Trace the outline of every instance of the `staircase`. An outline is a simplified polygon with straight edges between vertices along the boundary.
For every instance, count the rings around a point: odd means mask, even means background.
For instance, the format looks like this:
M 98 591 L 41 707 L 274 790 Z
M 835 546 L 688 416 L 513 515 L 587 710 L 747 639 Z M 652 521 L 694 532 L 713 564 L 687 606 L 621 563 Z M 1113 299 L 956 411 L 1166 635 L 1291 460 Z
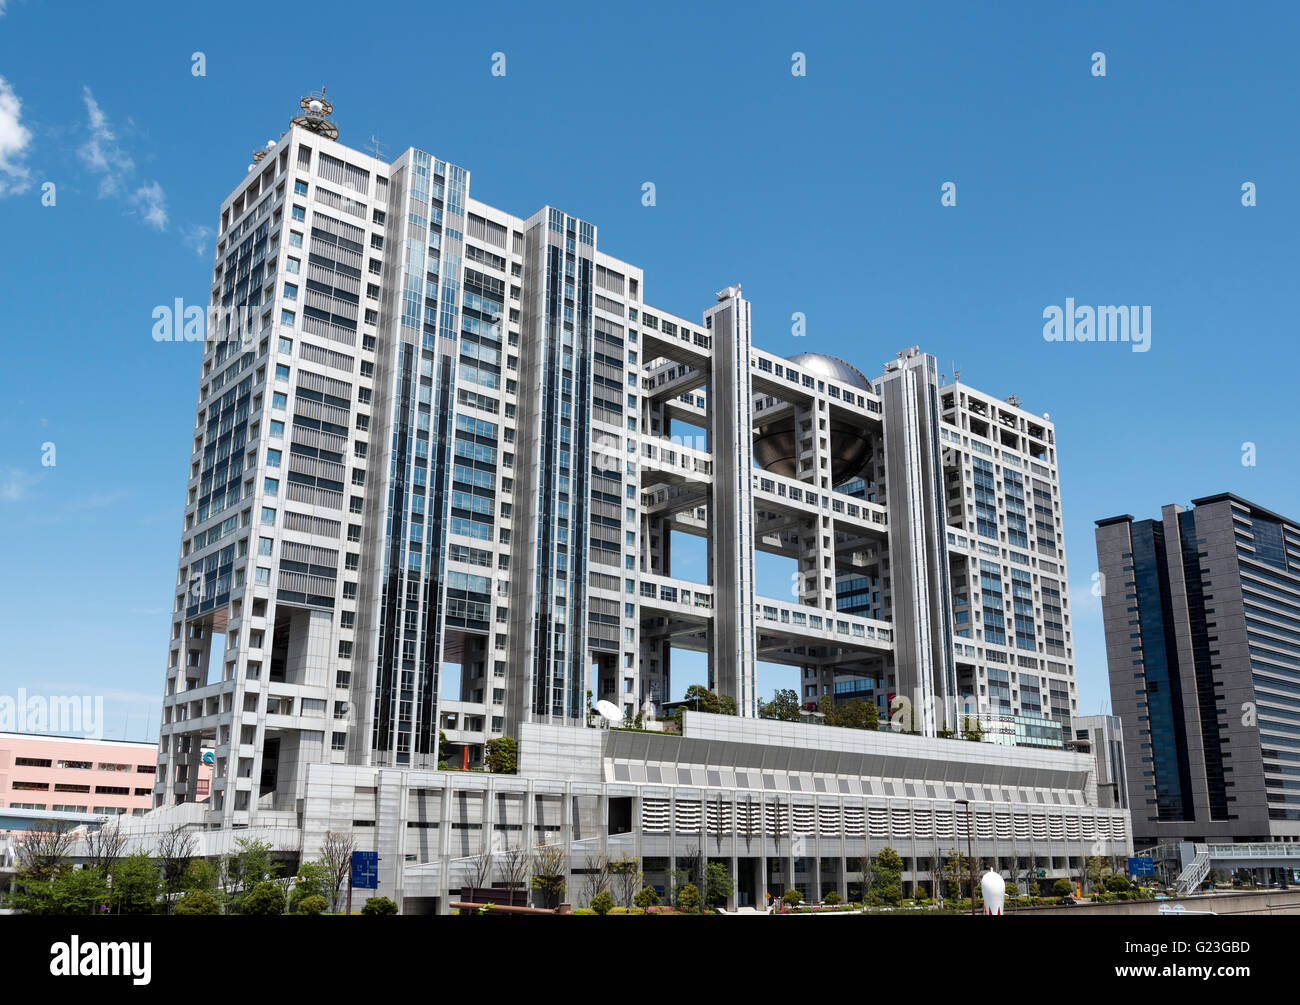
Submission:
M 1211 868 L 1211 858 L 1208 847 L 1202 844 L 1195 844 L 1195 856 L 1184 868 L 1178 877 L 1176 883 L 1175 892 L 1179 894 L 1187 894 L 1195 891 L 1205 879 Z

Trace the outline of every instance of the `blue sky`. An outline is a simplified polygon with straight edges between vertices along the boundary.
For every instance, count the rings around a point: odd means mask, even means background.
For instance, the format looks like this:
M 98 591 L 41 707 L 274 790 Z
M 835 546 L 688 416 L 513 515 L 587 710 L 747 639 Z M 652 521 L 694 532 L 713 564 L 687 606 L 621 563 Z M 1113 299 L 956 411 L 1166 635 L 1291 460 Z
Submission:
M 1093 713 L 1108 696 L 1099 610 L 1088 589 L 1095 562 L 1093 520 L 1227 490 L 1299 517 L 1290 366 L 1296 363 L 1299 140 L 1293 123 L 1300 73 L 1292 52 L 1300 18 L 1288 4 L 1217 10 L 1190 4 L 1093 4 L 1073 12 L 1031 4 L 751 4 L 702 12 L 697 5 L 381 5 L 357 28 L 355 4 L 274 5 L 78 4 L 0 0 L 0 318 L 5 350 L 0 386 L 0 692 L 105 694 L 109 735 L 155 733 L 199 361 L 197 345 L 154 343 L 151 313 L 156 304 L 204 303 L 217 204 L 242 178 L 251 151 L 284 129 L 301 93 L 327 84 L 344 141 L 363 148 L 376 136 L 390 156 L 413 144 L 470 169 L 474 196 L 524 216 L 547 202 L 597 224 L 601 248 L 644 267 L 649 302 L 697 318 L 717 288 L 740 281 L 754 306 L 755 342 L 776 352 L 824 351 L 845 357 L 871 376 L 898 350 L 917 343 L 976 387 L 1050 413 L 1057 425 L 1081 710 Z M 1079 304 L 1147 304 L 1153 313 L 1152 348 L 1044 342 L 1042 311 L 1071 297 Z M 763 671 L 761 691 L 794 681 L 792 672 Z M 794 311 L 807 315 L 807 337 L 789 334 Z M 940 206 L 942 183 L 956 184 L 957 206 Z M 1242 207 L 1242 183 L 1256 184 L 1258 206 Z M 656 183 L 657 206 L 641 205 L 643 182 Z M 506 53 L 506 76 L 491 76 L 492 53 Z M 792 76 L 792 53 L 806 54 L 807 76 Z M 1105 52 L 1106 77 L 1091 74 L 1093 52 Z M 194 52 L 206 56 L 206 76 L 191 75 Z M 42 444 L 53 442 L 56 464 L 42 467 Z M 1245 442 L 1255 444 L 1256 465 L 1241 464 Z M 55 205 L 42 206 L 44 183 L 55 183 Z

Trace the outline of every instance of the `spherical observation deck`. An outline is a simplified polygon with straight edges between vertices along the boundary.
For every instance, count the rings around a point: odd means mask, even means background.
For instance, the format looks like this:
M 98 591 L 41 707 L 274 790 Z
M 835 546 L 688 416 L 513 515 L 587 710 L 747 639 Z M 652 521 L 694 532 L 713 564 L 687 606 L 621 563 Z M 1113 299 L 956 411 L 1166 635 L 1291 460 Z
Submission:
M 833 483 L 838 485 L 861 474 L 870 462 L 872 454 L 871 438 L 865 427 L 850 419 L 834 417 L 830 425 L 830 443 Z M 794 414 L 789 410 L 760 426 L 754 445 L 756 459 L 763 468 L 788 477 L 797 477 L 798 439 L 796 435 Z M 788 361 L 804 372 L 870 391 L 870 382 L 859 370 L 839 358 L 824 354 L 806 352 L 789 357 Z

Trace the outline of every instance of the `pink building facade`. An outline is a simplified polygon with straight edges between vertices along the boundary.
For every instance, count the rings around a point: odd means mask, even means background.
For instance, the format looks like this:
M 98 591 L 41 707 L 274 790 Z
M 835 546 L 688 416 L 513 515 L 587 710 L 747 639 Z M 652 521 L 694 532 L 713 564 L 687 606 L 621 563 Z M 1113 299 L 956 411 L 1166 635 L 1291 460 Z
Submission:
M 158 749 L 156 743 L 114 740 L 101 740 L 40 734 L 0 732 L 0 807 L 95 814 L 142 815 L 152 807 Z M 198 781 L 196 800 L 206 799 L 210 773 L 208 768 Z

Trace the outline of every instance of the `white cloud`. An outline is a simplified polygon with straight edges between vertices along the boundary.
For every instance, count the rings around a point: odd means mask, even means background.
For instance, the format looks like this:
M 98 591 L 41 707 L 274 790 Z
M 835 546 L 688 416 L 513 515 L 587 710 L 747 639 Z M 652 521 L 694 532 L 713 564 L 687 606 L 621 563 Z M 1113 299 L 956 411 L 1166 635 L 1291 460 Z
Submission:
M 168 217 L 165 204 L 166 200 L 165 194 L 158 182 L 154 181 L 138 188 L 131 198 L 131 202 L 138 207 L 144 216 L 145 222 L 161 231 L 166 229 Z
M 20 501 L 26 496 L 28 488 L 37 480 L 22 469 L 10 468 L 0 470 L 0 502 L 12 503 Z
M 0 196 L 23 193 L 30 185 L 30 173 L 24 162 L 31 139 L 31 133 L 21 122 L 21 101 L 7 81 L 0 76 Z M 4 0 L 0 0 L 0 16 L 4 13 L 3 6 Z
M 101 198 L 121 194 L 127 178 L 134 173 L 134 162 L 119 145 L 107 117 L 101 109 L 88 86 L 83 86 L 83 98 L 86 106 L 89 124 L 90 136 L 78 152 L 83 162 L 94 172 L 101 175 L 99 194 Z
M 185 244 L 201 257 L 211 253 L 209 243 L 214 233 L 212 228 L 201 225 L 188 225 L 182 229 L 182 238 Z
M 166 230 L 169 220 L 164 189 L 157 181 L 135 183 L 135 161 L 121 144 L 107 116 L 98 103 L 89 87 L 83 85 L 83 98 L 87 112 L 89 136 L 78 152 L 80 159 L 91 171 L 100 176 L 99 198 L 115 197 L 122 198 L 141 215 L 144 222 L 160 231 Z

